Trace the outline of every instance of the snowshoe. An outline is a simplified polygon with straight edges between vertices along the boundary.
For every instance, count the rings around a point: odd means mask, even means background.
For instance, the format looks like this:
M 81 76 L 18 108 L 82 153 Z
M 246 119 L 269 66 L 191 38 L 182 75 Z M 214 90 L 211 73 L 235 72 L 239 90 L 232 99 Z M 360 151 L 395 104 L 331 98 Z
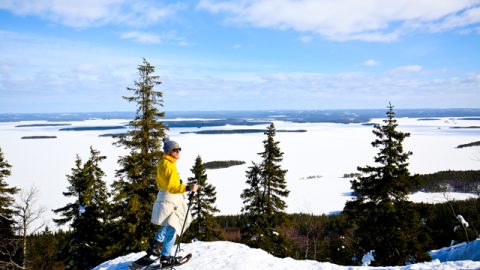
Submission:
M 162 255 L 160 259 L 160 264 L 156 265 L 151 265 L 147 268 L 146 269 L 150 270 L 171 269 L 178 266 L 182 265 L 186 263 L 192 258 L 192 254 L 190 253 L 185 256 L 179 256 L 175 257 L 171 256 L 164 256 Z
M 138 259 L 131 264 L 129 265 L 129 269 L 132 270 L 144 270 L 149 269 L 148 267 L 156 261 L 159 258 L 148 254 Z
M 163 245 L 161 242 L 154 240 L 153 239 L 150 243 L 148 248 L 146 252 L 148 253 L 146 254 L 157 256 L 155 257 L 160 257 L 161 253 L 161 252 Z

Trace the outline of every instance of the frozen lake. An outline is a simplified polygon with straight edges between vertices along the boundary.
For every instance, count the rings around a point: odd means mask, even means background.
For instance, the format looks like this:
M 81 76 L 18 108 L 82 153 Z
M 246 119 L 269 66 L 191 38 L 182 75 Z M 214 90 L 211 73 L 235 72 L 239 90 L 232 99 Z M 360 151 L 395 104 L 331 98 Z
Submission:
M 370 144 L 374 137 L 371 126 L 359 124 L 315 123 L 297 123 L 281 121 L 275 121 L 277 130 L 295 130 L 302 129 L 308 132 L 299 132 L 277 133 L 276 139 L 284 155 L 283 168 L 288 170 L 286 177 L 290 194 L 287 200 L 289 213 L 299 212 L 319 214 L 341 211 L 351 192 L 349 179 L 342 177 L 347 173 L 355 173 L 357 167 L 373 163 L 373 159 L 377 151 Z M 52 122 L 40 121 L 23 121 L 19 122 L 0 122 L 0 146 L 6 159 L 12 166 L 12 175 L 6 179 L 8 184 L 23 189 L 28 189 L 33 185 L 39 189 L 39 203 L 48 209 L 45 219 L 49 220 L 55 215 L 50 210 L 62 207 L 71 201 L 62 195 L 68 184 L 66 177 L 74 166 L 75 157 L 78 153 L 84 162 L 88 158 L 89 147 L 92 146 L 108 158 L 100 164 L 107 175 L 104 179 L 109 185 L 113 182 L 119 156 L 127 154 L 125 150 L 112 145 L 115 139 L 98 135 L 119 131 L 112 130 L 92 131 L 60 131 L 58 126 L 41 126 Z M 250 126 L 232 126 L 193 128 L 171 128 L 167 134 L 182 145 L 181 159 L 177 163 L 181 178 L 186 180 L 191 174 L 190 170 L 199 154 L 204 162 L 218 160 L 245 160 L 245 165 L 207 171 L 208 179 L 217 189 L 217 207 L 221 210 L 220 214 L 239 214 L 243 205 L 239 195 L 245 187 L 245 173 L 252 161 L 259 162 L 258 153 L 264 150 L 262 141 L 267 137 L 262 133 L 242 134 L 220 134 L 206 135 L 180 132 L 216 129 L 266 128 L 266 124 Z M 443 170 L 476 170 L 480 168 L 480 147 L 455 148 L 459 145 L 480 140 L 480 129 L 467 127 L 480 126 L 478 118 L 441 117 L 422 121 L 416 118 L 398 118 L 399 130 L 412 133 L 404 142 L 405 149 L 412 152 L 409 169 L 413 173 L 432 173 Z M 125 126 L 129 120 L 116 119 L 112 120 L 95 119 L 82 121 L 72 121 L 68 127 L 103 126 Z M 438 194 L 417 194 L 411 198 L 416 201 L 442 201 Z M 25 136 L 56 136 L 56 139 L 20 139 Z M 372 123 L 381 123 L 382 119 L 372 119 Z M 50 220 L 49 226 L 55 226 Z M 15 127 L 19 125 L 28 125 L 23 127 Z

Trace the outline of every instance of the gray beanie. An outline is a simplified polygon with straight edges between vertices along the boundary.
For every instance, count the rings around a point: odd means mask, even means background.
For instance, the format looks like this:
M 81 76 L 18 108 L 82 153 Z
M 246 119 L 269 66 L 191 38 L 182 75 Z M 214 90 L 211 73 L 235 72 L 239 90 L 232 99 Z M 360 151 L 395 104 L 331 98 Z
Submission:
M 171 140 L 167 137 L 166 136 L 163 140 L 164 146 L 163 144 L 163 149 L 164 153 L 168 153 L 172 151 L 174 149 L 181 149 L 180 145 L 176 142 L 172 140 Z

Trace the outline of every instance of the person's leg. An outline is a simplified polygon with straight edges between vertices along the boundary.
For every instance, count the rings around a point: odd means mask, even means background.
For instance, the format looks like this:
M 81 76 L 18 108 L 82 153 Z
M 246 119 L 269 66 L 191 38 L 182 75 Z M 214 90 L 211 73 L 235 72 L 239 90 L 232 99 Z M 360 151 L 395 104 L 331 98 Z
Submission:
M 176 231 L 173 227 L 166 225 L 168 226 L 164 226 L 165 228 L 165 232 L 163 242 L 163 247 L 161 253 L 161 255 L 166 256 L 171 256 L 172 254 L 173 247 L 175 243 L 176 237 Z
M 150 255 L 160 256 L 161 254 L 162 244 L 165 237 L 166 229 L 166 227 L 165 226 L 161 226 L 157 232 L 154 237 L 151 241 L 147 250 L 147 254 Z
M 155 261 L 155 257 L 157 257 L 161 255 L 162 243 L 165 236 L 166 229 L 165 226 L 161 226 L 158 231 L 150 242 L 147 251 L 147 255 L 142 257 L 131 264 L 136 267 L 142 267 L 143 270 L 145 266 L 147 266 L 151 264 Z
M 154 240 L 155 240 L 161 243 L 164 241 L 166 232 L 167 226 L 161 226 L 157 232 L 154 238 Z

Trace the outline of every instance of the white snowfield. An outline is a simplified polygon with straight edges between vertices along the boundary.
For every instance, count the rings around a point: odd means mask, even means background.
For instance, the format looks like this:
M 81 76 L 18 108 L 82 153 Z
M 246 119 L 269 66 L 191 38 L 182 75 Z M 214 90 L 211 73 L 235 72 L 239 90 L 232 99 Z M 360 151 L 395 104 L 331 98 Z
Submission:
M 476 194 L 466 193 L 451 192 L 447 193 L 435 192 L 430 193 L 424 192 L 415 192 L 417 193 L 410 194 L 408 197 L 409 200 L 413 202 L 419 203 L 423 202 L 424 203 L 433 203 L 431 204 L 439 203 L 443 203 L 448 201 L 459 200 L 466 200 L 478 197 Z
M 296 133 L 277 133 L 276 138 L 285 156 L 281 166 L 287 170 L 286 179 L 290 194 L 286 200 L 288 213 L 329 214 L 342 211 L 346 201 L 351 200 L 351 186 L 349 178 L 343 178 L 344 174 L 357 172 L 357 166 L 371 165 L 378 150 L 372 147 L 371 143 L 375 138 L 372 132 L 372 127 L 358 124 L 310 123 L 295 123 L 278 121 L 274 123 L 278 130 L 289 130 L 304 129 L 308 132 Z M 89 147 L 93 146 L 108 158 L 100 164 L 106 175 L 105 180 L 109 186 L 115 179 L 115 172 L 118 168 L 118 157 L 127 154 L 127 150 L 111 145 L 115 140 L 110 137 L 99 137 L 100 134 L 122 132 L 122 130 L 92 131 L 58 131 L 59 127 L 14 127 L 20 124 L 46 124 L 46 121 L 0 122 L 0 145 L 6 159 L 12 166 L 12 175 L 7 178 L 8 184 L 27 190 L 33 185 L 39 189 L 38 204 L 49 209 L 56 209 L 71 203 L 73 199 L 62 196 L 68 185 L 66 176 L 75 165 L 75 155 L 79 154 L 83 161 L 88 159 Z M 257 162 L 261 159 L 257 154 L 263 150 L 264 134 L 216 134 L 212 135 L 184 134 L 180 132 L 216 129 L 266 128 L 266 125 L 253 126 L 234 126 L 228 125 L 221 127 L 189 128 L 172 128 L 167 134 L 182 145 L 181 159 L 177 163 L 181 178 L 185 180 L 192 175 L 190 170 L 197 156 L 201 156 L 204 162 L 218 160 L 243 160 L 246 164 L 223 169 L 207 171 L 208 181 L 216 187 L 217 193 L 216 205 L 222 215 L 241 213 L 242 202 L 240 195 L 243 189 L 247 188 L 245 173 L 252 161 Z M 478 141 L 480 137 L 480 129 L 463 129 L 458 127 L 480 126 L 480 120 L 463 120 L 459 118 L 439 118 L 435 120 L 424 121 L 414 118 L 398 118 L 399 130 L 412 133 L 405 141 L 405 151 L 412 151 L 409 168 L 412 173 L 432 173 L 444 170 L 477 170 L 480 165 L 480 147 L 455 148 L 459 145 Z M 129 120 L 113 119 L 108 120 L 97 119 L 69 123 L 69 127 L 126 125 Z M 416 193 L 411 196 L 411 200 L 436 203 L 446 199 L 444 194 Z M 21 140 L 23 136 L 58 136 L 54 139 Z M 49 210 L 44 216 L 51 228 L 56 226 L 50 219 L 56 216 Z M 449 199 L 464 199 L 469 194 L 446 194 Z M 374 119 L 370 122 L 381 123 L 383 119 Z M 174 119 L 180 121 L 186 119 Z
M 438 259 L 429 262 L 400 266 L 375 267 L 359 266 L 342 266 L 330 263 L 310 260 L 295 260 L 291 258 L 278 258 L 260 249 L 253 249 L 241 244 L 226 241 L 210 242 L 201 242 L 199 241 L 187 244 L 182 244 L 182 254 L 193 253 L 192 259 L 184 265 L 174 268 L 180 270 L 254 270 L 268 269 L 275 270 L 364 270 L 368 269 L 403 270 L 414 270 L 427 269 L 435 270 L 474 269 L 480 269 L 480 259 L 478 250 L 480 250 L 480 239 L 468 244 L 464 244 L 454 249 L 457 253 L 462 254 L 463 258 L 467 258 L 472 257 L 476 252 L 475 262 L 471 259 L 466 259 L 459 261 L 454 261 L 442 262 Z M 145 252 L 134 253 L 105 262 L 94 268 L 93 270 L 128 270 L 128 266 L 131 262 L 144 255 Z M 444 249 L 437 251 L 437 255 L 444 257 L 448 257 L 449 252 L 453 252 L 451 248 Z

